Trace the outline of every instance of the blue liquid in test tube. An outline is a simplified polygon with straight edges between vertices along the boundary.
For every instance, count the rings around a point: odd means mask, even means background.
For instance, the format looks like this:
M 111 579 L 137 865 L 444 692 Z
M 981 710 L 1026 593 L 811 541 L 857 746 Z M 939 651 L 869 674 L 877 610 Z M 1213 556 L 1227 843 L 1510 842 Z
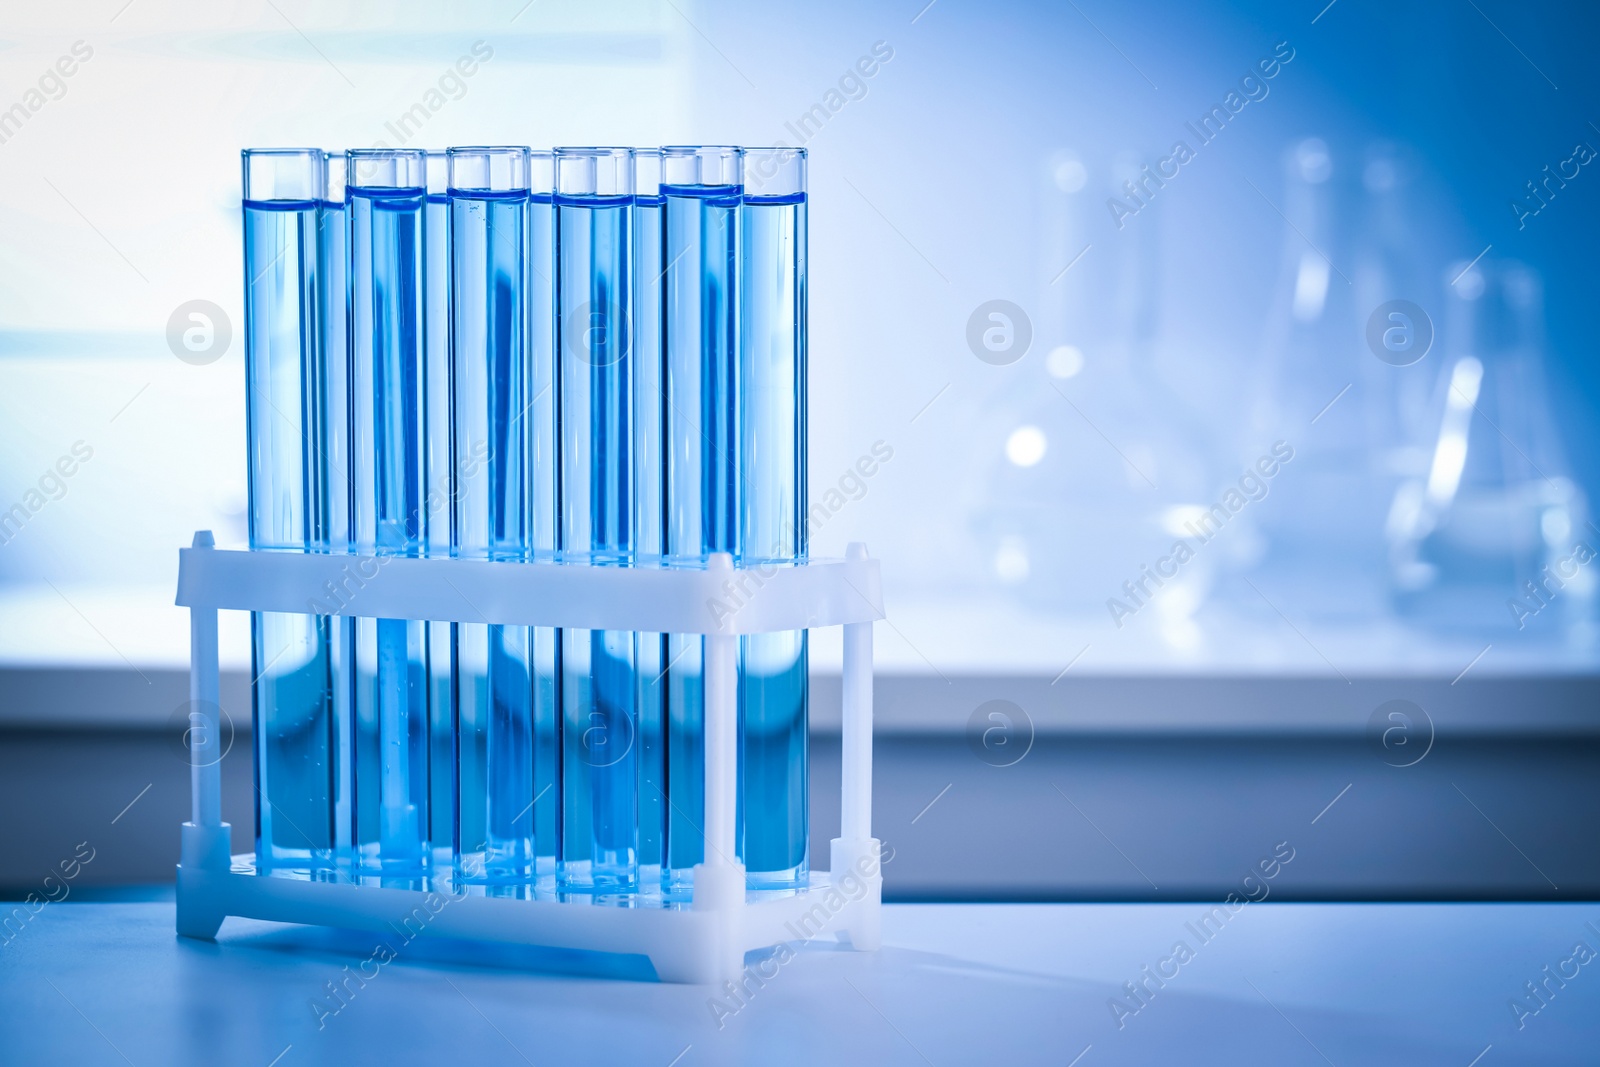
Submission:
M 425 443 L 422 223 L 425 194 L 424 153 L 410 150 L 353 150 L 347 154 L 351 305 L 350 309 L 354 542 L 357 551 L 381 557 L 364 581 L 382 581 L 382 557 L 423 555 L 426 546 Z M 429 786 L 426 624 L 415 620 L 356 618 L 357 671 L 354 732 L 354 841 L 362 871 L 407 883 L 425 875 L 429 866 Z M 361 612 L 359 587 L 352 596 L 351 611 Z
M 343 153 L 325 152 L 326 194 L 319 208 L 319 288 L 323 345 L 323 373 L 326 386 L 325 458 L 327 473 L 330 551 L 348 553 L 352 545 L 348 320 L 349 306 L 346 187 L 347 162 Z M 352 776 L 350 772 L 355 668 L 355 622 L 352 616 L 342 615 L 329 619 L 334 712 L 339 759 L 335 803 L 336 855 L 346 868 L 353 857 L 351 831 Z
M 425 420 L 426 538 L 429 555 L 449 555 L 452 493 L 450 389 L 450 274 L 448 160 L 444 150 L 428 150 L 425 154 L 426 193 L 423 210 L 424 372 Z M 455 623 L 432 621 L 425 623 L 430 777 L 430 841 L 435 848 L 452 840 L 456 790 L 455 715 Z
M 328 420 L 325 360 L 327 354 L 320 319 L 319 214 L 326 191 L 326 164 L 321 150 L 251 150 L 243 153 L 249 534 L 251 548 L 327 552 L 332 536 L 326 452 Z M 339 749 L 334 700 L 333 639 L 335 621 L 324 615 L 252 614 L 252 685 L 257 867 L 262 871 L 309 872 L 326 876 L 336 866 Z
M 529 152 L 524 147 L 450 149 L 450 185 L 452 422 L 454 429 L 455 481 L 452 547 L 457 558 L 527 561 L 531 547 L 527 493 L 531 449 L 526 294 Z M 464 623 L 457 626 L 459 792 L 454 846 L 458 880 L 496 885 L 531 885 L 535 879 L 534 726 L 531 632 L 528 626 Z
M 328 510 L 328 545 L 335 552 L 348 552 L 351 544 L 349 435 L 348 340 L 347 213 L 345 201 L 346 160 L 343 153 L 324 153 L 327 180 L 325 197 L 318 206 L 319 302 L 323 346 L 322 365 L 326 396 L 326 427 L 324 451 L 327 470 Z
M 555 366 L 556 337 L 554 280 L 555 268 L 554 152 L 535 149 L 529 153 L 529 183 L 527 284 L 529 393 L 527 421 L 531 432 L 529 516 L 534 558 L 547 563 L 555 558 L 557 519 L 557 452 Z M 557 864 L 562 792 L 560 785 L 560 631 L 539 626 L 532 631 L 535 735 L 535 839 L 538 876 L 553 878 Z
M 634 164 L 631 148 L 563 149 L 556 150 L 556 287 L 559 496 L 558 552 L 563 561 L 603 566 L 632 564 L 631 236 Z M 633 633 L 568 629 L 562 632 L 562 751 L 563 821 L 558 886 L 568 892 L 626 892 L 639 888 L 637 722 Z
M 702 566 L 712 552 L 738 553 L 737 469 L 738 261 L 743 152 L 733 147 L 664 147 L 661 190 L 664 200 L 664 375 L 666 398 L 665 554 L 674 565 Z M 692 867 L 704 859 L 704 638 L 696 635 L 668 635 L 666 746 L 668 794 L 662 882 L 667 893 L 680 896 L 692 888 Z
M 793 566 L 806 553 L 806 268 L 807 246 L 806 157 L 803 149 L 776 148 L 746 150 L 739 289 L 741 303 L 739 389 L 741 560 L 744 566 Z M 740 644 L 739 687 L 740 730 L 738 838 L 750 888 L 792 888 L 808 882 L 808 650 L 806 630 L 742 636 Z
M 665 199 L 660 195 L 661 155 L 659 148 L 635 150 L 635 203 L 633 211 L 633 325 L 632 365 L 634 405 L 634 527 L 636 560 L 659 566 L 664 552 L 665 516 L 665 412 L 663 370 L 663 234 Z M 659 885 L 666 808 L 664 742 L 666 634 L 638 633 L 635 642 L 635 666 L 637 679 L 640 855 L 642 884 Z

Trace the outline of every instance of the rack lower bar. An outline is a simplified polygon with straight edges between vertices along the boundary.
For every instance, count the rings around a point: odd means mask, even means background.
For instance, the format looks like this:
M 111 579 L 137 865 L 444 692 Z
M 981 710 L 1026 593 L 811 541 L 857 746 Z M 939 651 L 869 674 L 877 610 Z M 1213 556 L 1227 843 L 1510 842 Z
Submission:
M 835 884 L 826 873 L 814 874 L 811 890 L 744 903 L 737 909 L 610 907 L 546 900 L 511 899 L 433 891 L 387 888 L 262 875 L 251 867 L 252 856 L 239 856 L 226 871 L 179 867 L 177 883 L 178 933 L 194 938 L 213 939 L 225 918 L 232 917 L 380 932 L 407 940 L 423 935 L 647 957 L 662 981 L 713 984 L 739 978 L 745 952 L 782 943 L 836 937 L 862 949 L 869 933 L 876 932 L 880 877 L 875 866 L 855 868 Z

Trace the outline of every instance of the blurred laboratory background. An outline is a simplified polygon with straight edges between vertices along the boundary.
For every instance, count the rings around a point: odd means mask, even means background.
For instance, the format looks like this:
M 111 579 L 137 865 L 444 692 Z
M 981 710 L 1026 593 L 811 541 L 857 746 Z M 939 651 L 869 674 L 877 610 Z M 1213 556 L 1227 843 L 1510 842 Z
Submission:
M 64 9 L 0 1 L 0 889 L 22 889 L 80 838 L 104 843 L 84 885 L 169 883 L 188 786 L 180 741 L 189 630 L 173 599 L 178 549 L 200 528 L 244 542 L 245 492 L 239 149 L 265 145 L 392 146 L 717 143 L 804 146 L 811 155 L 810 489 L 812 553 L 833 556 L 858 539 L 882 559 L 889 620 L 879 626 L 878 834 L 896 847 L 885 893 L 901 899 L 1181 898 L 1215 893 L 1286 837 L 1301 850 L 1278 893 L 1320 898 L 1591 897 L 1600 887 L 1592 834 L 1600 813 L 1600 638 L 1597 623 L 1600 368 L 1594 327 L 1600 194 L 1596 12 L 1564 3 L 1178 2 L 739 4 L 727 0 L 363 5 L 101 0 Z M 227 763 L 236 844 L 249 840 L 248 627 L 224 616 L 225 691 L 239 746 Z M 837 747 L 838 637 L 820 632 L 813 658 L 815 743 Z M 214 303 L 233 339 L 221 359 L 198 365 L 175 355 L 193 301 Z M 836 820 L 837 760 L 814 761 L 814 841 Z

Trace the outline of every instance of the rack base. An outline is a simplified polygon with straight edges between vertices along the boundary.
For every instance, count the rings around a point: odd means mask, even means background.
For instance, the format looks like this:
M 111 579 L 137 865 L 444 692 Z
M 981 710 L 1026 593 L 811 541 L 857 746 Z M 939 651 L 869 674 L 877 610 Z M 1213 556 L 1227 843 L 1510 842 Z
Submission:
M 834 840 L 833 857 L 850 859 L 837 884 L 829 874 L 814 872 L 810 889 L 746 900 L 743 891 L 699 893 L 692 905 L 615 907 L 551 900 L 503 898 L 452 891 L 447 878 L 436 877 L 434 890 L 399 889 L 259 874 L 250 853 L 232 857 L 229 870 L 179 864 L 177 871 L 177 932 L 184 937 L 213 940 L 227 916 L 381 932 L 409 940 L 420 935 L 647 957 L 662 982 L 715 985 L 740 979 L 746 952 L 831 935 L 861 952 L 878 948 L 881 883 L 878 841 L 845 842 Z M 697 888 L 704 873 L 728 889 L 742 890 L 743 871 L 735 867 L 696 869 Z

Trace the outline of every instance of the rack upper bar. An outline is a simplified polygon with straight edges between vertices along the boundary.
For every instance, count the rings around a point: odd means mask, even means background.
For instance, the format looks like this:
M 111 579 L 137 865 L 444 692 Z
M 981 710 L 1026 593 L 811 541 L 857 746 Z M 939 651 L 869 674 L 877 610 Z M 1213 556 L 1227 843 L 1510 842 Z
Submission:
M 868 622 L 884 618 L 877 559 L 813 561 L 798 565 L 729 567 L 716 560 L 707 569 L 598 566 L 578 563 L 512 562 L 344 554 L 182 548 L 176 605 L 180 606 L 290 613 L 693 634 L 739 635 Z

